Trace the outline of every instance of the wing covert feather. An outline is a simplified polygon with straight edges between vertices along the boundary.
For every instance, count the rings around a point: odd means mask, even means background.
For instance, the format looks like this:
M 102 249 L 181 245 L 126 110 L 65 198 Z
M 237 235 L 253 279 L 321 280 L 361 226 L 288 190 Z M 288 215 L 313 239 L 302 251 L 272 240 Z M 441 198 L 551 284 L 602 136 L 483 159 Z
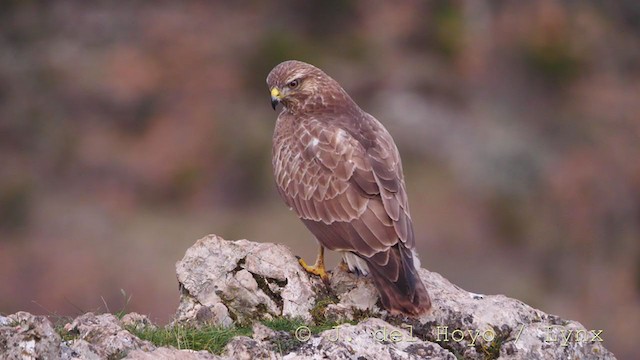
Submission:
M 318 226 L 308 226 L 321 243 L 326 247 L 333 250 L 351 251 L 366 257 L 386 252 L 400 241 L 408 248 L 414 248 L 414 241 L 406 195 L 399 155 L 391 137 L 375 119 L 365 117 L 362 121 L 370 123 L 367 129 L 377 133 L 367 138 L 379 139 L 363 141 L 364 137 L 346 126 L 345 122 L 335 121 L 330 123 L 312 117 L 300 120 L 295 126 L 274 133 L 274 151 L 273 162 L 276 182 L 279 192 L 286 202 L 306 224 L 317 222 Z M 387 253 L 384 263 L 388 263 L 390 257 Z M 365 149 L 365 143 L 373 146 Z

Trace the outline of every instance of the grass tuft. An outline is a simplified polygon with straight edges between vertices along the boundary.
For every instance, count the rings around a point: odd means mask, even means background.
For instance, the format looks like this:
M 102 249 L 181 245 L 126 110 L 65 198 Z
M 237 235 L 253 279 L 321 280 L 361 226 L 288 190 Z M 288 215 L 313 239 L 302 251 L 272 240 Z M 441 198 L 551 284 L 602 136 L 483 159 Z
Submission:
M 299 318 L 280 317 L 269 320 L 266 320 L 261 323 L 275 331 L 284 331 L 292 333 L 301 326 L 306 325 L 304 321 Z
M 159 347 L 173 347 L 179 349 L 188 349 L 198 351 L 204 350 L 219 355 L 233 338 L 237 336 L 252 336 L 251 324 L 236 324 L 236 326 L 228 328 L 213 325 L 201 327 L 186 325 L 179 325 L 171 327 L 159 328 L 153 327 L 137 328 L 133 326 L 125 326 L 127 330 L 142 340 L 148 341 Z M 312 336 L 346 323 L 354 324 L 358 321 L 349 321 L 337 322 L 326 318 L 324 313 L 328 305 L 337 302 L 336 297 L 327 296 L 318 300 L 311 312 L 313 320 L 310 324 L 299 318 L 279 317 L 268 320 L 261 320 L 262 324 L 277 332 L 275 336 L 269 340 L 281 355 L 285 355 L 301 347 L 305 342 L 296 337 L 296 331 L 304 327 Z M 78 333 L 65 331 L 64 324 L 73 320 L 69 318 L 60 319 L 56 321 L 55 330 L 65 341 L 72 341 L 78 338 Z M 124 304 L 121 310 L 114 313 L 117 318 L 121 320 L 125 313 L 132 297 L 121 289 Z M 105 307 L 109 310 L 105 300 Z
M 253 333 L 249 327 L 236 327 L 226 328 L 214 326 L 210 326 L 198 328 L 186 326 L 174 326 L 176 327 L 158 328 L 147 328 L 141 329 L 127 328 L 131 333 L 143 340 L 147 340 L 158 346 L 171 346 L 180 349 L 189 349 L 197 351 L 204 350 L 216 354 L 220 354 L 229 341 L 237 336 L 249 336 Z
M 138 329 L 132 326 L 125 327 L 129 332 L 143 340 L 149 341 L 158 347 L 169 346 L 179 349 L 188 349 L 198 351 L 204 350 L 218 355 L 222 352 L 227 344 L 236 336 L 252 336 L 252 330 L 250 326 L 239 326 L 228 328 L 213 326 L 198 327 L 182 325 L 178 326 L 161 328 L 149 327 Z M 280 354 L 285 355 L 305 344 L 296 337 L 296 330 L 302 327 L 307 327 L 312 335 L 316 335 L 324 331 L 332 329 L 345 323 L 354 324 L 358 322 L 354 321 L 340 322 L 327 321 L 317 324 L 309 324 L 299 318 L 280 317 L 269 320 L 265 320 L 261 323 L 279 333 L 276 337 L 270 340 Z M 78 334 L 67 332 L 62 325 L 65 321 L 59 321 L 54 328 L 64 341 L 72 341 L 78 338 Z

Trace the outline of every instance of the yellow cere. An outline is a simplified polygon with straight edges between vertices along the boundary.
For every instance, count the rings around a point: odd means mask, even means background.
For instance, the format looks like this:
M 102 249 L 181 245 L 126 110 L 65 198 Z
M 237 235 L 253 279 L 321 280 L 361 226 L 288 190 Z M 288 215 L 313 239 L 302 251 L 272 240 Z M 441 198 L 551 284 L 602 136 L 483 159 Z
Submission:
M 278 98 L 280 95 L 280 91 L 275 87 L 271 89 L 271 96 L 275 98 Z

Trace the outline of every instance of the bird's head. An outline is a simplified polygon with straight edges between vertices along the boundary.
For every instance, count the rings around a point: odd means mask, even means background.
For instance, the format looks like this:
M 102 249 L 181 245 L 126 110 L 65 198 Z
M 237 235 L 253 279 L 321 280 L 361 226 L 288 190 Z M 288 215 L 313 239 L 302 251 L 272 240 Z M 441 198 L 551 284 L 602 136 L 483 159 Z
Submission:
M 314 66 L 306 63 L 294 60 L 290 60 L 281 63 L 274 67 L 267 77 L 267 83 L 271 97 L 271 104 L 274 110 L 279 103 L 282 103 L 287 110 L 295 112 L 305 107 L 309 99 L 320 95 L 336 87 L 341 90 L 340 86 L 331 78 L 321 70 Z

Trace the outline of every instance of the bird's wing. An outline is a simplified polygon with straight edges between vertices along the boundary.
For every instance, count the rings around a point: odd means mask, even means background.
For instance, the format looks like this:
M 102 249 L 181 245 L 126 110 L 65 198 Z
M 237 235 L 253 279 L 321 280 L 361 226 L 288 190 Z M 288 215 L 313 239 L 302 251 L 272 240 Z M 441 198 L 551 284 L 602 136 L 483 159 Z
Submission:
M 302 119 L 291 134 L 279 134 L 274 140 L 274 169 L 278 189 L 287 204 L 296 212 L 322 245 L 332 250 L 353 252 L 384 272 L 384 277 L 393 282 L 404 282 L 400 275 L 409 271 L 413 273 L 412 252 L 415 243 L 399 154 L 391 136 L 378 121 L 366 113 L 356 122 L 350 119 L 335 119 L 331 123 L 314 118 Z M 398 284 L 413 289 L 413 284 Z

